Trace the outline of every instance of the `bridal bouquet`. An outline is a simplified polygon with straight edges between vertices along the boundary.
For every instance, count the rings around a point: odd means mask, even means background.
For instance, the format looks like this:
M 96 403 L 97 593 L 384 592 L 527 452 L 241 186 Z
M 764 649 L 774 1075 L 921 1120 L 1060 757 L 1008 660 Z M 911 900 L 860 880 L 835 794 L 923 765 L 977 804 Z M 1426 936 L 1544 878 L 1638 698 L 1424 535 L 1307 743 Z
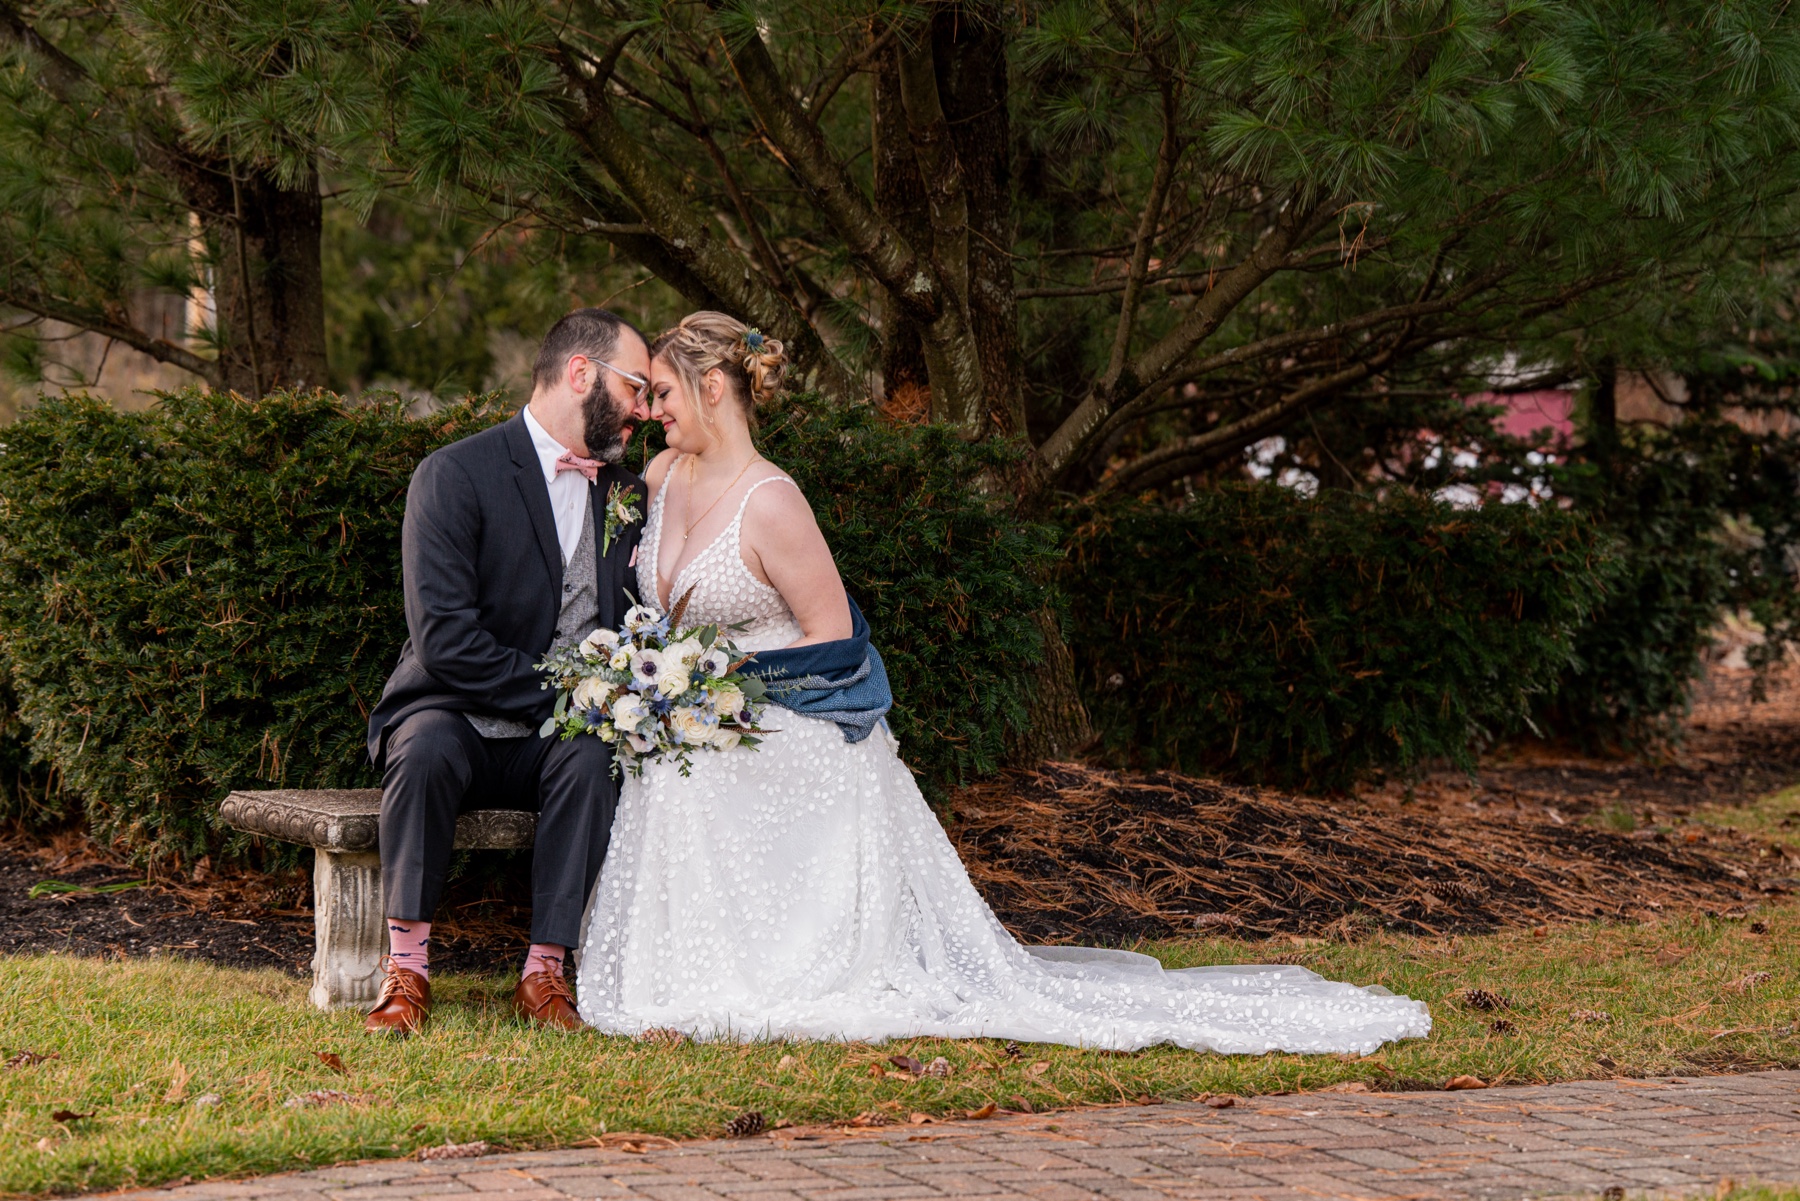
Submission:
M 644 604 L 631 607 L 618 630 L 599 629 L 578 644 L 551 652 L 539 666 L 549 677 L 545 686 L 559 689 L 554 712 L 540 729 L 540 737 L 559 731 L 564 739 L 590 732 L 613 745 L 615 768 L 622 764 L 641 777 L 644 763 L 670 756 L 687 776 L 695 749 L 725 750 L 759 743 L 766 690 L 761 680 L 736 671 L 745 659 L 714 625 L 683 629 L 679 623 L 688 603 L 685 595 L 668 615 Z

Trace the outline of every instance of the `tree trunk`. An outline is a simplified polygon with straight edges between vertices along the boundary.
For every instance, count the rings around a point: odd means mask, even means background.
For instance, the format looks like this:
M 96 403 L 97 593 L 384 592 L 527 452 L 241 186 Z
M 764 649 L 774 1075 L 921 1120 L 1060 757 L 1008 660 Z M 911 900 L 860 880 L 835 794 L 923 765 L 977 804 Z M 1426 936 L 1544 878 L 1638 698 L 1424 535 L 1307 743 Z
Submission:
M 874 74 L 872 121 L 874 197 L 877 210 L 913 245 L 928 246 L 931 238 L 927 195 L 912 152 L 900 92 L 897 47 L 891 47 L 878 58 Z M 930 389 L 920 330 L 893 299 L 878 292 L 882 340 L 880 359 L 884 411 L 899 421 L 923 421 L 930 411 Z
M 967 276 L 970 323 L 981 360 L 989 431 L 1004 436 L 1024 436 L 1023 367 L 1018 341 L 1018 320 L 1011 248 L 1014 242 L 1012 148 L 1010 136 L 1007 32 L 992 13 L 971 13 L 959 5 L 942 7 L 934 14 L 932 33 L 939 89 L 965 187 L 969 228 Z
M 1046 761 L 1071 759 L 1086 750 L 1096 738 L 1077 684 L 1074 661 L 1055 614 L 1047 606 L 1036 615 L 1044 647 L 1044 659 L 1035 673 L 1034 686 L 1028 708 L 1028 727 L 1010 739 L 1007 758 L 1010 766 L 1030 767 Z
M 322 205 L 314 176 L 295 189 L 284 189 L 265 173 L 240 167 L 234 188 L 227 166 L 224 180 L 213 180 L 213 195 L 230 203 L 204 222 L 214 254 L 222 387 L 255 398 L 278 388 L 299 389 L 326 386 L 327 370 L 321 261 Z

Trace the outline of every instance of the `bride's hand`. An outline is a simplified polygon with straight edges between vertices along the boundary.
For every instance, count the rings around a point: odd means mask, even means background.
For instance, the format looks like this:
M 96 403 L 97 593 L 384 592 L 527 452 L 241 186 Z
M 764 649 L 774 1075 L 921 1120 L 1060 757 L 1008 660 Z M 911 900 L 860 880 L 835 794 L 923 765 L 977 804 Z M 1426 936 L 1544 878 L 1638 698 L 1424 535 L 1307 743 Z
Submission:
M 803 636 L 790 645 L 799 646 L 848 638 L 853 631 L 847 598 L 832 555 L 810 507 L 797 486 L 772 483 L 755 491 L 745 512 L 740 538 L 746 564 L 757 578 L 777 589 L 800 625 Z

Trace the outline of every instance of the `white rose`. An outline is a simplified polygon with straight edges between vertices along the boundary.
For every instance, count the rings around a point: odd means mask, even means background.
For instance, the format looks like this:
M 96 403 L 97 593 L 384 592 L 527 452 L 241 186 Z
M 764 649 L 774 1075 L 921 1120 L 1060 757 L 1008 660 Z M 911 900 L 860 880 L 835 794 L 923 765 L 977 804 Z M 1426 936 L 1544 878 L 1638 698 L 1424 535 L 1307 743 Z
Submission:
M 690 669 L 700 657 L 702 650 L 700 643 L 695 639 L 687 638 L 666 647 L 664 653 L 672 659 L 680 662 L 685 669 Z
M 697 708 L 689 706 L 682 706 L 673 710 L 670 716 L 670 726 L 678 732 L 683 742 L 689 745 L 705 745 L 711 736 L 714 728 L 714 720 Z
M 589 676 L 582 679 L 576 686 L 572 694 L 572 702 L 579 709 L 586 710 L 605 706 L 613 695 L 615 685 L 598 676 Z
M 722 718 L 736 715 L 744 706 L 744 696 L 738 688 L 729 685 L 713 691 L 712 696 L 713 707 Z
M 721 750 L 730 750 L 738 746 L 741 741 L 741 734 L 734 730 L 725 728 L 721 728 L 713 732 L 710 737 L 709 742 L 713 748 Z
M 630 666 L 632 651 L 624 646 L 613 652 L 609 665 L 613 670 L 626 670 Z
M 628 693 L 619 698 L 612 707 L 611 715 L 613 723 L 617 729 L 628 734 L 634 733 L 644 721 L 651 718 L 650 711 L 641 696 Z
M 582 655 L 589 658 L 610 658 L 614 650 L 618 647 L 619 639 L 617 632 L 609 629 L 601 628 L 590 633 L 581 643 L 579 648 Z

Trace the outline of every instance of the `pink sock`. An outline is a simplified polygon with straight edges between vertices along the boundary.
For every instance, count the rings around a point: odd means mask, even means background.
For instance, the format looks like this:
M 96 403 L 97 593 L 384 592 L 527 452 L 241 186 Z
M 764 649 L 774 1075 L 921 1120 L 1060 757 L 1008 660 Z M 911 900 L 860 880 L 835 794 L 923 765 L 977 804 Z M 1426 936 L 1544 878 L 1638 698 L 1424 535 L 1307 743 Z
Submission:
M 534 944 L 530 945 L 521 977 L 538 972 L 546 972 L 556 976 L 562 976 L 566 951 L 566 947 L 550 944 Z
M 396 966 L 413 972 L 429 980 L 428 950 L 431 922 L 405 921 L 389 918 L 387 922 L 390 942 L 390 956 Z

